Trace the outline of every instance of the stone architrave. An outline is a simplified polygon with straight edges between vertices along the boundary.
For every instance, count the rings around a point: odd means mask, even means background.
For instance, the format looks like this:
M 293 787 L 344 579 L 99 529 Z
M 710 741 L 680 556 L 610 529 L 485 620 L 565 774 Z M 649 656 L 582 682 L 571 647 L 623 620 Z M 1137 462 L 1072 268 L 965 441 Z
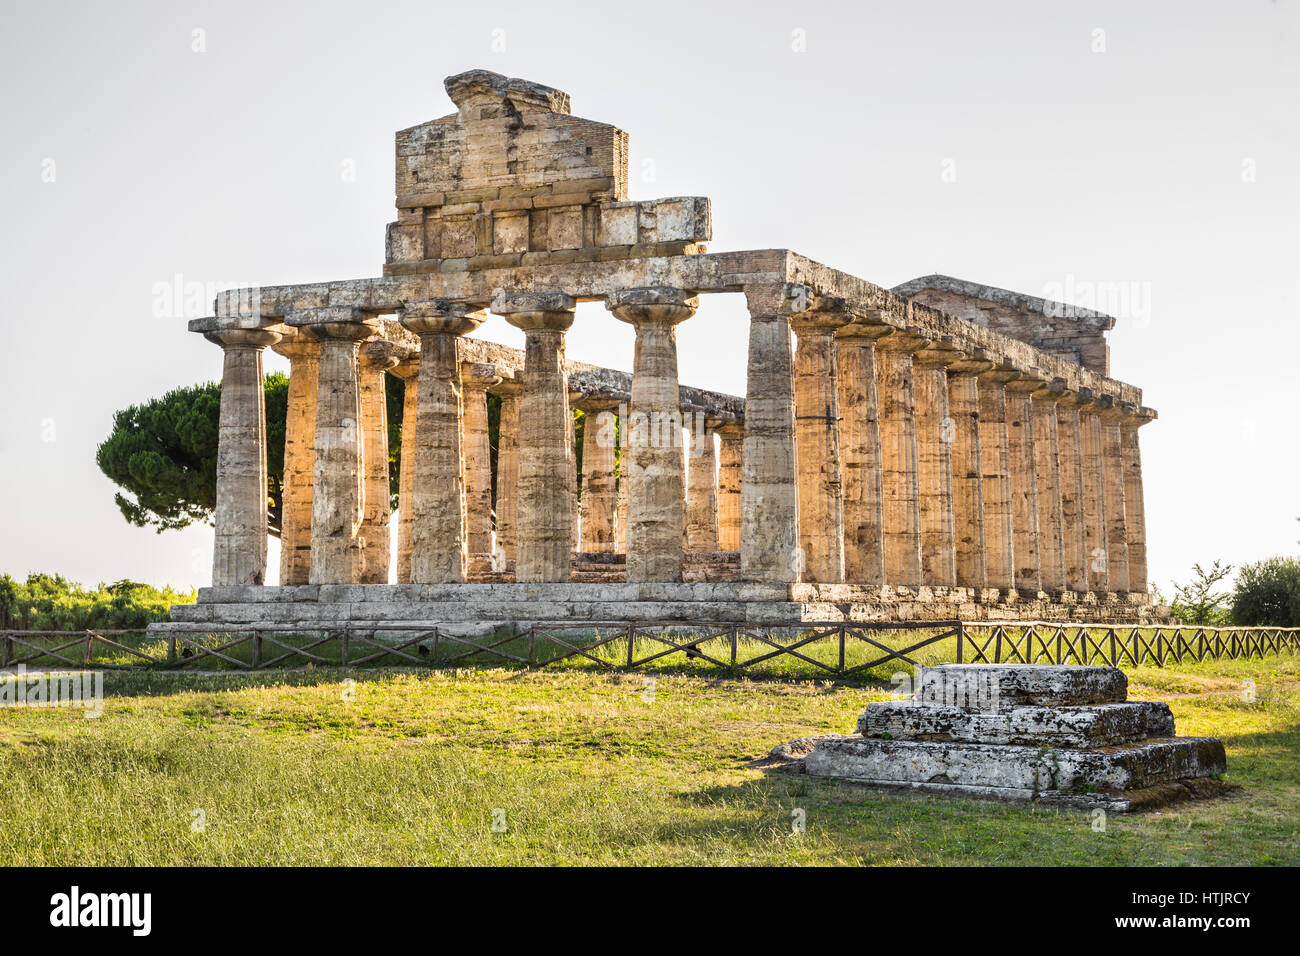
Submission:
M 791 316 L 791 326 L 797 337 L 795 360 L 795 399 L 800 529 L 800 544 L 804 554 L 804 580 L 821 583 L 838 583 L 844 581 L 844 532 L 840 421 L 835 340 L 835 331 L 853 321 L 842 299 L 815 300 L 811 309 Z
M 616 481 L 617 447 L 614 420 L 617 403 L 612 400 L 588 399 L 583 402 L 584 421 L 582 466 L 583 474 L 581 502 L 581 551 L 587 553 L 614 553 L 616 545 L 616 518 L 617 512 Z
M 1015 590 L 1014 540 L 1007 422 L 1006 383 L 1019 377 L 1019 371 L 1004 365 L 999 365 L 979 375 L 979 417 L 984 515 L 984 543 L 986 586 L 1006 591 Z
M 742 579 L 749 581 L 799 582 L 803 568 L 802 551 L 797 540 L 799 526 L 794 387 L 794 355 L 790 317 L 807 310 L 810 290 L 799 284 L 750 286 L 745 290 L 750 319 L 746 390 L 740 545 Z
M 984 522 L 983 466 L 980 427 L 979 398 L 979 375 L 991 369 L 993 365 L 987 350 L 976 348 L 948 366 L 948 391 L 949 411 L 953 425 L 952 455 L 956 581 L 958 586 L 980 590 L 987 586 L 984 538 Z
M 388 584 L 391 555 L 390 527 L 391 511 L 386 375 L 407 354 L 405 347 L 381 340 L 363 343 L 359 351 L 360 396 L 364 467 L 362 523 L 358 534 L 362 553 L 361 584 Z
M 311 538 L 310 584 L 359 584 L 364 567 L 360 536 L 364 498 L 364 452 L 358 352 L 360 342 L 374 334 L 375 322 L 358 309 L 346 307 L 322 307 L 289 315 L 288 323 L 305 329 L 321 343 L 317 390 Z
M 570 483 L 574 465 L 570 430 L 571 416 L 565 366 L 565 334 L 573 322 L 577 302 L 563 292 L 501 294 L 492 302 L 492 310 L 525 333 L 526 345 L 520 410 L 516 524 L 516 581 L 533 583 L 570 581 L 574 518 Z
M 392 369 L 393 374 L 404 381 L 403 416 L 401 435 L 397 543 L 397 583 L 406 584 L 411 582 L 411 531 L 413 506 L 412 499 L 418 442 L 417 422 L 418 416 L 418 393 L 419 358 L 417 353 L 400 363 Z
M 209 340 L 223 347 L 222 389 L 219 416 L 214 551 L 212 586 L 263 585 L 267 562 L 267 476 L 265 407 L 262 362 L 263 350 L 281 339 L 278 332 L 261 329 L 234 329 L 206 334 Z
M 311 541 L 312 487 L 314 463 L 314 437 L 320 344 L 296 329 L 286 327 L 286 337 L 273 348 L 290 361 L 290 374 L 287 402 L 281 512 L 281 553 L 279 581 L 281 586 L 304 585 L 309 582 Z
M 885 565 L 880 408 L 877 380 L 877 340 L 892 333 L 892 328 L 873 315 L 863 315 L 836 331 L 837 368 L 841 433 L 845 580 L 850 583 L 876 585 L 885 583 Z
M 744 428 L 742 423 L 731 422 L 719 427 L 718 432 L 720 445 L 718 475 L 718 550 L 739 552 L 740 548 L 741 514 L 741 496 L 744 444 Z
M 913 379 L 913 354 L 927 343 L 925 338 L 908 330 L 882 338 L 877 345 L 877 385 L 880 398 L 880 423 L 882 450 L 882 479 L 886 584 L 916 588 L 922 585 L 920 490 L 915 397 Z
M 478 327 L 487 317 L 477 306 L 443 300 L 407 302 L 399 314 L 403 325 L 420 336 L 421 365 L 418 380 L 417 421 L 418 444 L 414 461 L 411 538 L 411 582 L 418 584 L 459 583 L 466 579 L 468 559 L 467 522 L 464 488 L 462 401 L 458 338 Z
M 634 326 L 636 335 L 627 447 L 629 487 L 627 555 L 627 582 L 669 582 L 682 580 L 685 526 L 684 503 L 685 483 L 675 326 L 694 314 L 699 301 L 687 291 L 662 287 L 649 287 L 624 291 L 608 296 L 605 305 L 617 318 Z
M 501 381 L 494 366 L 489 364 L 461 363 L 463 456 L 465 464 L 466 534 L 469 568 L 473 572 L 481 574 L 492 570 L 492 489 L 491 456 L 487 399 L 488 389 Z

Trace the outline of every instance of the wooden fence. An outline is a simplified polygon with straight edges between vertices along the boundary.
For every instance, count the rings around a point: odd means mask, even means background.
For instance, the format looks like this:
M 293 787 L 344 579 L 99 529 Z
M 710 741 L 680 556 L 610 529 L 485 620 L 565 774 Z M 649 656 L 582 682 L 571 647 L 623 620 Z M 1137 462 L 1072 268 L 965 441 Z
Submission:
M 945 663 L 1025 663 L 1130 666 L 1258 657 L 1300 650 L 1300 628 L 1230 628 L 1061 624 L 1049 622 L 836 622 L 771 625 L 723 624 L 692 625 L 672 622 L 539 624 L 494 635 L 472 637 L 439 628 L 406 624 L 352 625 L 286 631 L 247 626 L 215 628 L 199 625 L 177 630 L 0 631 L 0 667 L 188 670 L 209 667 L 243 670 L 296 666 L 509 666 L 542 667 L 568 661 L 631 671 L 654 663 L 703 665 L 735 673 L 754 672 L 797 661 L 830 676 L 849 676 L 895 662 L 915 666 Z

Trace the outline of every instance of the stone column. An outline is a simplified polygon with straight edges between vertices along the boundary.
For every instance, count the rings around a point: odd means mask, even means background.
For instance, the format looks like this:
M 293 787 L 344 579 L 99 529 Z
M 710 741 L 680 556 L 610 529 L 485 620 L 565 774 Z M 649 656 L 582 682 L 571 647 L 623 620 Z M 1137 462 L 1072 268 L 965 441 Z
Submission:
M 985 570 L 987 587 L 1008 590 L 1015 590 L 1014 542 L 1007 421 L 1006 383 L 1019 377 L 1019 372 L 1005 365 L 1001 365 L 979 375 L 979 416 L 984 514 Z
M 358 351 L 360 341 L 374 333 L 374 324 L 358 308 L 331 307 L 309 310 L 289 317 L 290 324 L 306 326 L 321 343 L 316 412 L 310 575 L 311 584 L 358 584 L 364 566 L 359 534 L 364 500 L 363 475 L 364 455 L 359 382 Z
M 924 346 L 925 338 L 910 332 L 895 333 L 879 340 L 877 347 L 877 384 L 880 400 L 885 570 L 886 584 L 918 588 L 922 583 L 919 469 L 912 354 Z
M 276 351 L 290 360 L 290 373 L 287 403 L 283 479 L 281 494 L 281 553 L 279 581 L 281 586 L 304 585 L 309 581 L 311 541 L 312 481 L 314 465 L 314 437 L 320 344 L 297 330 L 288 327 L 288 336 L 275 347 Z
M 742 469 L 743 465 L 744 433 L 743 422 L 729 422 L 718 429 L 720 444 L 718 478 L 718 531 L 719 551 L 740 551 Z
M 578 493 L 579 484 L 578 469 L 578 449 L 576 435 L 576 428 L 573 411 L 575 401 L 580 395 L 572 392 L 569 396 L 569 412 L 566 424 L 567 430 L 568 451 L 570 467 L 568 477 L 568 503 L 571 514 L 571 538 L 570 551 L 575 552 L 581 550 L 581 520 Z
M 699 301 L 682 290 L 657 287 L 629 290 L 609 295 L 605 304 L 617 318 L 635 326 L 636 335 L 627 449 L 629 487 L 627 555 L 627 582 L 682 581 L 684 535 L 685 531 L 683 453 L 675 326 L 695 313 Z
M 571 420 L 565 363 L 565 333 L 572 324 L 577 304 L 572 296 L 558 292 L 498 295 L 491 309 L 525 332 L 526 342 L 519 430 L 520 443 L 517 488 L 516 534 L 516 580 L 520 582 L 569 582 L 572 576 L 573 512 L 570 479 L 574 466 L 570 434 Z
M 948 392 L 949 410 L 953 425 L 952 453 L 956 579 L 958 586 L 979 590 L 987 587 L 984 528 L 983 462 L 980 436 L 979 375 L 992 369 L 988 351 L 977 347 L 948 367 Z
M 947 366 L 965 358 L 951 338 L 945 338 L 929 345 L 913 356 L 913 381 L 916 406 L 922 555 L 922 583 L 935 586 L 952 587 L 957 584 L 953 449 L 957 428 L 949 407 Z
M 1032 402 L 1034 437 L 1034 450 L 1039 532 L 1038 544 L 1043 590 L 1054 595 L 1068 589 L 1065 566 L 1058 413 L 1058 404 L 1065 395 L 1066 381 L 1056 377 L 1041 391 L 1033 394 Z
M 1101 428 L 1106 525 L 1105 534 L 1107 591 L 1125 594 L 1130 590 L 1129 581 L 1128 535 L 1125 493 L 1124 460 L 1122 446 L 1121 425 L 1126 413 L 1114 396 L 1103 395 L 1099 415 Z
M 420 336 L 421 363 L 418 381 L 417 416 L 418 444 L 414 460 L 411 538 L 411 582 L 418 584 L 459 583 L 466 579 L 468 550 L 464 478 L 462 416 L 462 390 L 458 352 L 458 338 L 478 327 L 487 316 L 472 305 L 441 300 L 407 302 L 399 314 L 403 325 Z
M 581 505 L 581 551 L 587 553 L 614 553 L 618 503 L 616 493 L 617 440 L 614 424 L 616 401 L 591 398 L 583 400 L 584 422 L 582 467 L 583 475 Z
M 504 379 L 491 390 L 501 398 L 499 425 L 496 492 L 497 569 L 503 571 L 514 566 L 516 560 L 518 487 L 520 437 L 519 430 L 523 385 L 521 376 L 513 375 Z
M 718 466 L 714 427 L 707 424 L 702 434 L 692 441 L 689 450 L 686 525 L 686 550 L 692 552 L 715 552 L 719 550 L 719 489 Z
M 1033 407 L 1033 395 L 1046 387 L 1046 380 L 1038 369 L 1031 369 L 1006 385 L 1009 476 L 1010 482 L 1015 586 L 1018 591 L 1036 597 L 1042 590 L 1042 577 L 1039 544 L 1039 515 Z
M 807 310 L 809 289 L 795 284 L 751 287 L 745 290 L 750 320 L 746 390 L 744 455 L 743 459 L 740 548 L 742 580 L 798 582 L 803 566 L 798 540 L 799 521 L 795 432 L 793 351 L 790 316 Z
M 487 399 L 488 389 L 501 381 L 492 364 L 461 363 L 463 456 L 465 464 L 466 534 L 469 570 L 481 574 L 493 570 L 491 456 Z
M 1083 499 L 1082 516 L 1084 528 L 1085 562 L 1088 590 L 1101 594 L 1109 591 L 1108 560 L 1106 545 L 1107 521 L 1105 491 L 1105 472 L 1099 396 L 1094 396 L 1088 404 L 1081 405 L 1079 411 Z
M 1149 591 L 1145 529 L 1143 481 L 1138 429 L 1158 417 L 1154 409 L 1127 404 L 1123 407 L 1126 413 L 1121 423 L 1121 449 L 1123 462 L 1128 558 L 1129 592 L 1146 595 Z
M 418 382 L 419 358 L 417 354 L 394 366 L 393 373 L 404 381 L 403 419 L 401 435 L 398 518 L 397 581 L 400 585 L 410 583 L 411 579 L 413 493 L 415 465 L 418 445 L 417 419 L 419 386 Z
M 877 585 L 885 583 L 885 565 L 882 472 L 882 453 L 878 397 L 876 341 L 893 330 L 875 317 L 859 317 L 853 323 L 836 330 L 838 400 L 841 420 L 841 433 L 845 580 L 851 583 Z
M 224 349 L 222 387 L 219 416 L 214 552 L 212 586 L 264 585 L 267 557 L 267 474 L 265 408 L 262 363 L 262 349 L 279 341 L 280 334 L 262 329 L 233 329 L 204 335 Z
M 838 583 L 844 581 L 844 537 L 843 492 L 840 468 L 840 417 L 834 332 L 852 321 L 842 299 L 822 299 L 808 311 L 791 316 L 791 325 L 798 339 L 795 360 L 795 402 L 800 528 L 800 545 L 804 553 L 804 580 L 822 583 Z
M 363 438 L 363 510 L 361 526 L 358 534 L 362 557 L 362 568 L 359 579 L 361 584 L 387 584 L 391 553 L 390 536 L 391 502 L 389 472 L 389 449 L 386 386 L 386 372 L 395 366 L 405 354 L 406 348 L 381 340 L 364 343 L 359 350 L 361 423 Z
M 1064 578 L 1066 588 L 1082 594 L 1090 590 L 1087 530 L 1087 497 L 1085 491 L 1081 407 L 1091 403 L 1093 396 L 1092 389 L 1083 388 L 1075 392 L 1067 392 L 1057 404 L 1058 461 L 1061 495 Z

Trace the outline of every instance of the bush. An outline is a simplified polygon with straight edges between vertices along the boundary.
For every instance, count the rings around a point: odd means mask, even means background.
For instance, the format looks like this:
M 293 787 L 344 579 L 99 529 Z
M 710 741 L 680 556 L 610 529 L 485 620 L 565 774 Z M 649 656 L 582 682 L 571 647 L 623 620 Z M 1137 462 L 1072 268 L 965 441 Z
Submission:
M 0 576 L 0 627 L 26 627 L 32 630 L 130 629 L 142 628 L 153 622 L 166 620 L 170 605 L 194 603 L 197 592 L 179 592 L 169 587 L 160 589 L 128 580 L 98 585 L 91 590 L 57 575 L 34 573 L 21 584 L 8 575 Z
M 1238 577 L 1233 597 L 1232 618 L 1234 623 L 1241 626 L 1265 626 L 1300 627 L 1300 558 L 1273 557 L 1256 563 L 1243 566 Z

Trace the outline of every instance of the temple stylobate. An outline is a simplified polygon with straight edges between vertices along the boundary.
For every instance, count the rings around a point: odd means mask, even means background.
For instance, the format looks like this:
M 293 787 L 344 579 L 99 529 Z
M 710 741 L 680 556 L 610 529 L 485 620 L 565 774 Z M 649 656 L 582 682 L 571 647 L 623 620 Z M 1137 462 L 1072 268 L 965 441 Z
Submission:
M 710 252 L 711 204 L 704 197 L 628 200 L 626 133 L 570 114 L 568 94 L 534 83 L 475 70 L 445 81 L 457 112 L 396 134 L 397 219 L 388 226 L 384 274 L 372 278 L 239 290 L 218 296 L 213 315 L 189 324 L 224 350 L 213 582 L 192 608 L 173 608 L 173 620 L 279 625 L 385 620 L 468 625 L 541 620 L 770 621 L 838 618 L 1136 620 L 1149 616 L 1139 428 L 1155 418 L 1136 387 L 1111 379 L 1105 335 L 1114 320 L 1100 313 L 937 275 L 887 289 L 782 249 Z M 676 330 L 709 294 L 744 295 L 749 315 L 744 398 L 679 385 Z M 260 385 L 263 350 L 270 347 L 290 359 L 279 586 L 267 586 L 265 418 Z M 565 355 L 577 303 L 598 302 L 636 334 L 630 372 L 580 365 Z M 398 520 L 390 514 L 385 375 L 405 380 Z M 522 352 L 472 336 L 483 323 L 503 321 L 524 332 Z M 489 394 L 500 399 L 496 454 L 489 443 Z M 580 444 L 574 435 L 574 407 L 585 412 Z

